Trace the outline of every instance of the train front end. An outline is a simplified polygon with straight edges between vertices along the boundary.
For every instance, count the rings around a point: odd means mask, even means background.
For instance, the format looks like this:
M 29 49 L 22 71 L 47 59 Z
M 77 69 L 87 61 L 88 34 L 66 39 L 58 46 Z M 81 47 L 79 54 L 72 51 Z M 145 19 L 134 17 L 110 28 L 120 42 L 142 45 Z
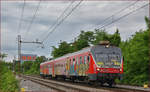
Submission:
M 95 46 L 91 49 L 92 55 L 94 59 L 94 61 L 96 65 L 95 69 L 96 71 L 96 77 L 98 78 L 96 78 L 101 84 L 106 83 L 108 83 L 111 87 L 113 83 L 114 84 L 115 79 L 122 79 L 123 69 L 123 56 L 122 56 L 120 48 L 113 46 L 111 46 L 106 44 L 104 45 L 99 45 Z

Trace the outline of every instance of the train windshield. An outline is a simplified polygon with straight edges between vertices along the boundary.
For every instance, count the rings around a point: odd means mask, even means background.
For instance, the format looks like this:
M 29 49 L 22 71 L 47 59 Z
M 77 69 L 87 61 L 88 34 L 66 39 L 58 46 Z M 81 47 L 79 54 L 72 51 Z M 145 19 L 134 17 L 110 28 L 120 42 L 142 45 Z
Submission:
M 93 56 L 96 62 L 99 67 L 110 68 L 120 68 L 121 64 L 121 50 L 119 48 L 115 47 L 111 47 L 107 48 L 103 47 L 96 47 L 98 48 L 94 48 L 92 51 Z

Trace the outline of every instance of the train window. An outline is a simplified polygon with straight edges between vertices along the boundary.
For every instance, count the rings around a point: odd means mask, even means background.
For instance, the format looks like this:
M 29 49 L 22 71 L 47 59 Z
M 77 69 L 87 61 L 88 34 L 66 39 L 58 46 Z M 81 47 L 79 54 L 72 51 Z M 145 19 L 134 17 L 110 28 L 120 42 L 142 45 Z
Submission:
M 73 58 L 73 61 L 75 61 L 75 58 Z
M 84 57 L 84 64 L 86 64 L 86 61 L 87 57 L 85 55 Z
M 73 65 L 75 65 L 75 58 L 73 58 Z
M 78 57 L 76 57 L 76 60 L 78 66 Z
M 90 61 L 90 56 L 87 56 L 87 60 Z
M 82 64 L 82 55 L 80 58 L 80 64 Z

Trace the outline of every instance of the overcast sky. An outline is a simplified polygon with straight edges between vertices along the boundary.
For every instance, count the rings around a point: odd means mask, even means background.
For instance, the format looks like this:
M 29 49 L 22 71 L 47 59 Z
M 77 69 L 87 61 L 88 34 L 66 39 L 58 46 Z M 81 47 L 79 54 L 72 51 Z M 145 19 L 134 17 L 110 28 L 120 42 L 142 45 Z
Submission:
M 56 20 L 62 13 L 69 4 L 70 6 L 71 1 L 41 1 L 41 3 L 38 10 L 32 25 L 28 33 L 27 30 L 32 19 L 36 9 L 39 2 L 37 1 L 26 1 L 25 4 L 21 25 L 20 31 L 18 31 L 19 23 L 24 2 L 14 1 L 2 1 L 1 15 L 2 21 L 1 19 L 2 41 L 2 52 L 8 54 L 8 57 L 5 59 L 8 61 L 12 60 L 15 55 L 17 58 L 17 35 L 21 35 L 22 36 L 22 40 L 27 41 L 34 41 L 38 38 L 41 42 L 51 30 L 48 30 L 50 26 L 54 24 Z M 44 55 L 47 57 L 51 57 L 50 53 L 51 53 L 52 49 L 51 46 L 57 46 L 60 41 L 60 40 L 69 42 L 73 41 L 73 39 L 79 35 L 81 30 L 92 30 L 96 28 L 100 28 L 104 25 L 105 25 L 114 21 L 125 14 L 137 9 L 142 6 L 148 3 L 148 1 L 140 1 L 136 2 L 135 0 L 132 1 L 82 1 L 80 5 L 73 11 L 71 15 L 69 15 L 65 21 L 52 33 L 49 36 L 45 41 L 44 44 L 44 49 L 39 48 L 37 44 L 22 44 L 22 53 L 27 54 L 31 54 Z M 126 40 L 130 38 L 135 32 L 140 30 L 141 29 L 145 29 L 146 27 L 144 19 L 144 16 L 148 16 L 149 13 L 148 6 L 145 7 L 140 9 L 126 17 L 125 17 L 118 21 L 110 25 L 105 27 L 106 31 L 111 34 L 114 33 L 117 27 L 120 31 L 121 39 Z M 70 11 L 75 5 L 79 3 L 79 1 L 75 1 L 66 13 Z M 119 13 L 115 13 L 118 12 L 132 4 L 134 4 L 132 6 Z M 110 18 L 104 23 L 104 20 L 109 17 L 114 14 L 116 14 L 114 16 Z

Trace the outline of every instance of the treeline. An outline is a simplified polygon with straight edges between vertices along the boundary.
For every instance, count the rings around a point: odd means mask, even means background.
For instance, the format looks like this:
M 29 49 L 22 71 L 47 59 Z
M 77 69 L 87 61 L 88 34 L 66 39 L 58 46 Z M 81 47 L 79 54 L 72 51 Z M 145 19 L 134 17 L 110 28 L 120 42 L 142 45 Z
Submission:
M 60 42 L 58 47 L 57 49 L 54 45 L 53 47 L 52 56 L 55 58 L 62 56 L 65 54 L 74 52 L 82 49 L 83 48 L 87 47 L 91 45 L 99 44 L 100 41 L 106 40 L 110 41 L 110 43 L 116 46 L 120 46 L 119 45 L 121 41 L 121 39 L 120 34 L 118 28 L 114 34 L 109 34 L 104 30 L 95 29 L 93 33 L 93 31 L 89 31 L 85 32 L 86 31 L 81 31 L 80 35 L 79 35 L 76 40 L 75 38 L 73 43 L 68 43 L 65 41 Z
M 0 61 L 0 92 L 18 92 L 19 90 L 19 86 L 17 85 L 19 85 L 17 80 L 16 80 L 15 76 L 11 70 L 12 66 L 11 68 L 12 64 L 8 63 L 3 62 L 5 61 Z
M 149 31 L 150 26 L 149 21 L 147 17 L 145 17 L 145 20 L 147 25 L 147 29 L 145 30 L 140 30 L 140 31 L 135 33 L 130 39 L 124 42 L 121 42 L 120 47 L 122 49 L 123 55 L 125 59 L 124 64 L 124 77 L 122 81 L 121 82 L 126 84 L 139 85 L 148 84 L 148 82 L 149 72 L 148 74 L 149 68 L 149 39 L 150 29 Z
M 40 63 L 45 62 L 47 60 L 45 56 L 39 56 L 41 57 L 37 57 L 35 61 L 26 61 L 22 64 L 20 65 L 20 69 L 19 71 L 19 65 L 18 62 L 15 66 L 15 72 L 19 72 L 20 71 L 20 72 L 24 74 L 30 74 L 39 75 L 40 73 Z

